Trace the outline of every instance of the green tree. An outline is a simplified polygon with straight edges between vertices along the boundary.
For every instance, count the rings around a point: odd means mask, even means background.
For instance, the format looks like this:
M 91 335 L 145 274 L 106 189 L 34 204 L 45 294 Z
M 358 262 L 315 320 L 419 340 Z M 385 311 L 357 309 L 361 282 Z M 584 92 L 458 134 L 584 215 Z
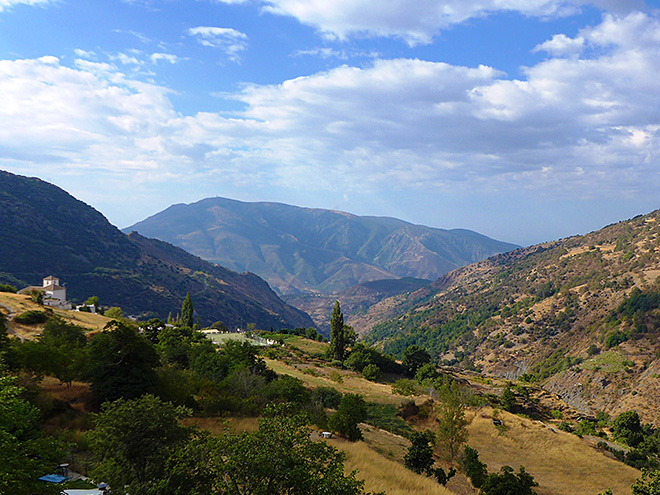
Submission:
M 487 469 L 487 465 L 479 460 L 479 455 L 477 450 L 466 445 L 464 451 L 462 462 L 462 466 L 465 473 L 475 488 L 480 488 L 488 475 Z
M 402 357 L 402 365 L 405 371 L 408 376 L 414 377 L 418 369 L 424 365 L 430 363 L 431 359 L 430 355 L 424 348 L 417 345 L 409 345 L 404 351 Z
M 433 455 L 433 448 L 431 444 L 433 440 L 433 433 L 428 430 L 424 432 L 413 432 L 410 436 L 411 444 L 404 458 L 404 463 L 407 468 L 419 474 L 423 473 L 432 474 L 432 468 L 435 462 Z
M 118 319 L 122 317 L 123 316 L 123 312 L 121 308 L 119 307 L 113 306 L 104 311 L 104 315 L 108 318 L 114 319 Z
M 660 495 L 660 471 L 654 470 L 642 469 L 642 474 L 640 478 L 638 478 L 632 486 L 632 495 Z
M 94 306 L 96 312 L 98 310 L 100 302 L 99 303 L 99 298 L 96 296 L 92 296 L 86 300 L 85 303 L 86 306 Z
M 500 398 L 500 404 L 503 410 L 511 412 L 514 408 L 516 403 L 516 398 L 512 388 L 512 384 L 508 383 L 503 392 Z
M 139 334 L 135 328 L 127 323 L 114 320 L 106 326 L 106 330 L 94 336 L 86 349 L 86 366 L 85 375 L 91 382 L 91 388 L 95 398 L 100 403 L 121 398 L 134 398 L 146 393 L 154 391 L 157 379 L 154 368 L 159 365 L 159 358 L 153 346 L 146 338 Z
M 635 411 L 627 411 L 617 416 L 612 423 L 612 430 L 615 437 L 623 440 L 632 447 L 635 447 L 641 443 L 644 439 L 643 431 L 640 419 L 638 413 Z
M 339 301 L 336 301 L 334 305 L 331 320 L 330 346 L 329 347 L 332 359 L 343 361 L 345 357 L 346 345 L 345 327 L 344 322 L 343 315 L 341 311 Z
M 180 318 L 181 325 L 188 327 L 193 328 L 194 322 L 194 312 L 193 303 L 189 292 L 188 292 L 182 304 L 181 315 L 181 320 Z
M 369 364 L 363 368 L 362 373 L 363 377 L 368 380 L 372 381 L 376 381 L 380 378 L 382 374 L 380 368 L 375 364 Z
M 447 457 L 450 461 L 454 459 L 460 448 L 465 442 L 468 436 L 464 408 L 465 408 L 463 396 L 458 383 L 455 381 L 441 386 L 438 390 L 438 404 L 436 407 L 436 413 L 438 424 L 438 428 L 437 437 L 440 445 L 444 447 Z
M 519 471 L 516 475 L 514 471 L 510 466 L 503 466 L 499 473 L 492 473 L 487 476 L 481 488 L 480 495 L 536 495 L 532 488 L 539 485 L 534 480 L 532 476 L 528 474 L 523 466 L 520 466 Z
M 336 413 L 329 417 L 329 428 L 340 434 L 350 441 L 356 441 L 363 438 L 362 433 L 357 425 L 366 419 L 367 415 L 366 403 L 361 395 L 355 394 L 345 394 L 342 398 L 340 404 Z
M 38 289 L 32 289 L 29 294 L 30 297 L 32 301 L 40 305 L 43 305 L 44 295 L 43 291 Z
M 37 480 L 40 477 L 52 473 L 52 469 L 60 459 L 62 446 L 53 441 L 41 436 L 39 425 L 40 412 L 37 408 L 21 397 L 22 389 L 18 387 L 14 377 L 0 375 L 0 493 L 16 495 L 54 495 L 61 492 L 57 486 L 49 486 Z
M 89 433 L 90 446 L 98 461 L 93 471 L 94 478 L 108 483 L 113 490 L 122 489 L 126 492 L 136 495 L 158 493 L 155 489 L 159 481 L 168 476 L 167 461 L 177 448 L 185 443 L 191 436 L 193 430 L 180 424 L 180 420 L 190 414 L 190 410 L 175 406 L 152 395 L 145 395 L 139 398 L 130 400 L 121 399 L 103 404 L 101 413 L 94 417 L 95 429 Z
M 306 420 L 301 416 L 291 416 L 282 408 L 271 407 L 266 412 L 266 417 L 259 421 L 259 431 L 237 435 L 230 434 L 219 437 L 211 458 L 215 479 L 212 493 L 231 495 L 327 495 L 359 495 L 364 493 L 363 482 L 356 479 L 354 474 L 344 475 L 344 454 L 325 443 L 310 440 L 309 431 L 305 426 Z

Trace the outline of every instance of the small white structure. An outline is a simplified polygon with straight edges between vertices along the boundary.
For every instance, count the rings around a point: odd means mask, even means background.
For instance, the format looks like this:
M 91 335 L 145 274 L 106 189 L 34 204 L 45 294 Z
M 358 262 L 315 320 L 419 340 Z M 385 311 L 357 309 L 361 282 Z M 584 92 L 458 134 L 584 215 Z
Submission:
M 66 309 L 70 310 L 72 306 L 66 299 L 66 288 L 60 285 L 60 279 L 53 276 L 48 276 L 42 280 L 42 286 L 33 286 L 27 287 L 17 292 L 20 294 L 29 294 L 34 290 L 40 291 L 44 294 L 43 303 L 44 305 L 61 309 Z

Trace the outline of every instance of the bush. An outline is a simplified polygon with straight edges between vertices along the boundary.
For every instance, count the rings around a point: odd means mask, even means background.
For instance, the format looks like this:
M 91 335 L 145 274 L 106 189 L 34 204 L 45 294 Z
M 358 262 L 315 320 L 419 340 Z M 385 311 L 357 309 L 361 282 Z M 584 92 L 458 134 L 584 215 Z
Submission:
M 417 385 L 415 381 L 410 379 L 399 379 L 392 384 L 392 393 L 400 395 L 409 396 L 414 395 L 417 391 Z
M 519 495 L 533 495 L 536 493 L 531 489 L 539 484 L 533 480 L 532 476 L 526 472 L 524 467 L 520 466 L 518 474 L 515 474 L 514 470 L 509 466 L 503 466 L 499 473 L 493 473 L 488 475 L 481 488 L 481 494 L 486 495 L 514 494 Z
M 413 432 L 410 437 L 411 444 L 404 458 L 404 465 L 409 469 L 418 474 L 427 473 L 429 476 L 432 472 L 432 467 L 435 461 L 433 455 L 433 448 L 431 444 L 433 440 L 433 433 L 428 430 L 424 432 Z
M 120 307 L 111 307 L 105 311 L 104 316 L 114 319 L 121 318 L 123 315 L 122 311 Z
M 319 387 L 312 392 L 312 398 L 313 402 L 317 403 L 322 406 L 333 409 L 337 409 L 341 401 L 342 395 L 339 391 L 331 387 Z
M 465 446 L 462 461 L 463 470 L 475 488 L 480 488 L 483 484 L 488 474 L 486 464 L 480 461 L 478 451 L 468 446 Z
M 8 284 L 0 284 L 0 292 L 3 292 L 16 293 L 17 291 L 18 290 L 14 287 Z
M 329 418 L 329 427 L 350 441 L 362 440 L 362 433 L 357 425 L 366 419 L 367 415 L 367 409 L 366 404 L 362 396 L 355 394 L 347 394 L 343 396 L 337 412 Z
M 368 364 L 370 365 L 365 366 L 362 372 L 363 377 L 368 380 L 372 381 L 376 381 L 380 378 L 382 373 L 380 369 L 377 365 L 373 364 Z
M 608 349 L 615 347 L 628 340 L 628 335 L 624 332 L 620 331 L 616 331 L 608 336 L 605 341 L 605 347 Z
M 559 426 L 559 428 L 560 430 L 565 432 L 572 433 L 574 432 L 574 430 L 571 424 L 565 421 L 563 421 Z
M 18 315 L 13 318 L 16 323 L 29 325 L 45 323 L 49 319 L 49 315 L 45 311 L 33 310 L 29 310 Z

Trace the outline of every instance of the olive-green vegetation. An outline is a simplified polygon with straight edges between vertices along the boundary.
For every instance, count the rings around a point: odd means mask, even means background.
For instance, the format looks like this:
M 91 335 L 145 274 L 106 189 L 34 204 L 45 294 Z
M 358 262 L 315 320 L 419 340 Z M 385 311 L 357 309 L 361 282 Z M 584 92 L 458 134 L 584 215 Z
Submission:
M 67 296 L 74 302 L 83 302 L 94 293 L 104 305 L 121 307 L 128 314 L 165 318 L 169 312 L 176 311 L 188 292 L 194 298 L 196 312 L 203 325 L 220 319 L 234 328 L 245 322 L 257 324 L 260 328 L 309 327 L 313 323 L 307 315 L 282 302 L 261 278 L 249 273 L 240 274 L 207 262 L 167 243 L 143 237 L 135 233 L 124 235 L 97 211 L 53 185 L 35 178 L 28 178 L 0 171 L 0 221 L 4 238 L 12 241 L 0 243 L 0 284 L 22 287 L 33 285 L 49 274 L 57 275 L 67 286 Z
M 465 417 L 465 401 L 462 392 L 458 383 L 454 381 L 450 383 L 442 385 L 438 391 L 438 403 L 436 407 L 437 429 L 437 440 L 448 460 L 453 461 L 457 455 L 461 447 L 467 441 L 467 421 Z

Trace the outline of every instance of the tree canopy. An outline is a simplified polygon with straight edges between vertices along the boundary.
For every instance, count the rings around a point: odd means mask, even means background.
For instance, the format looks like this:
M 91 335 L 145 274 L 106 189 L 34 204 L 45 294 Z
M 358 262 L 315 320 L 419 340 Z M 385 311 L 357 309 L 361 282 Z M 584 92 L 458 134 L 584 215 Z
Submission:
M 330 351 L 333 359 L 343 361 L 345 357 L 346 345 L 347 345 L 344 324 L 343 314 L 341 311 L 339 301 L 335 301 L 331 318 L 330 347 Z

